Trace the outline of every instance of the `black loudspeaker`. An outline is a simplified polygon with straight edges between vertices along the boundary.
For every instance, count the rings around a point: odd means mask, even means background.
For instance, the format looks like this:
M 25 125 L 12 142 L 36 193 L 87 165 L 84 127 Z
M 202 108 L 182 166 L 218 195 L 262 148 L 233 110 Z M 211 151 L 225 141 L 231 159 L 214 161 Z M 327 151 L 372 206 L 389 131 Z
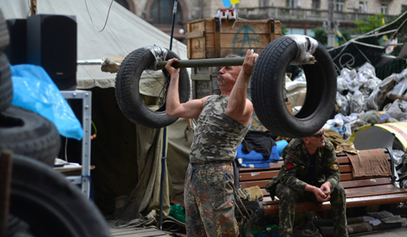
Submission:
M 6 21 L 10 37 L 10 42 L 4 51 L 11 65 L 23 64 L 27 64 L 27 56 L 26 58 L 27 50 L 26 42 L 27 38 L 27 19 L 7 19 Z
M 38 14 L 27 18 L 27 63 L 42 66 L 60 90 L 76 90 L 77 55 L 77 25 L 75 16 Z

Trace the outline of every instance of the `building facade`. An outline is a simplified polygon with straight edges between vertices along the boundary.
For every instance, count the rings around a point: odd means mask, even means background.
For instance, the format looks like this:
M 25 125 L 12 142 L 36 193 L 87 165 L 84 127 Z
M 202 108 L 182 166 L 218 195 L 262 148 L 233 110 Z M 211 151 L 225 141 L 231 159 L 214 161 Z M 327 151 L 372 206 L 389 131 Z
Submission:
M 282 22 L 290 33 L 313 35 L 312 29 L 323 26 L 327 22 L 329 14 L 328 12 L 330 0 L 240 0 L 240 3 L 232 6 L 237 12 L 239 17 L 250 19 L 273 18 Z M 377 14 L 384 14 L 387 16 L 393 16 L 398 15 L 407 10 L 407 0 L 333 0 L 334 14 L 334 21 L 343 28 L 354 28 L 355 26 L 353 22 Z M 175 0 L 115 0 L 123 6 L 153 25 L 167 33 L 170 34 L 172 29 L 172 24 L 174 4 Z M 177 0 L 177 12 L 175 16 L 173 36 L 177 39 L 185 42 L 185 25 L 190 21 L 198 19 L 214 17 L 219 9 L 225 8 L 223 4 L 222 0 Z

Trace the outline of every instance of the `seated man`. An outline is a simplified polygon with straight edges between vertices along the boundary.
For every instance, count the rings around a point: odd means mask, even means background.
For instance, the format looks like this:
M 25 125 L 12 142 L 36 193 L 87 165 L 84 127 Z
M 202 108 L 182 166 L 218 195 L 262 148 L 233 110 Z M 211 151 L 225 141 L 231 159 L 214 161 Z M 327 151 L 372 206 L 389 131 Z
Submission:
M 323 129 L 320 129 L 318 132 L 311 136 L 300 139 L 292 139 L 282 152 L 282 156 L 284 160 L 284 164 L 281 168 L 279 174 L 266 186 L 266 190 L 270 193 L 273 198 L 275 194 L 279 199 L 279 233 L 281 237 L 293 236 L 293 230 L 296 202 L 300 199 L 305 199 L 316 202 L 321 202 L 330 201 L 331 205 L 332 217 L 334 221 L 334 236 L 339 237 L 348 236 L 347 230 L 346 207 L 346 195 L 344 189 L 339 183 L 340 179 L 339 164 L 336 158 L 335 150 L 333 144 L 327 139 L 325 139 Z

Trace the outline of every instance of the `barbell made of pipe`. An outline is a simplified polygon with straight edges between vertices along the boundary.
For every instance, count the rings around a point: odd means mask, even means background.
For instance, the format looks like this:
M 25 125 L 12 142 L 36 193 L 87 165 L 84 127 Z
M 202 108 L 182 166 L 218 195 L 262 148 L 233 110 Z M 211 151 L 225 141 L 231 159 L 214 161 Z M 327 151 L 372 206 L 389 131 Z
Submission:
M 172 66 L 176 68 L 200 67 L 204 67 L 223 66 L 235 66 L 242 65 L 244 61 L 245 57 L 236 57 L 232 58 L 218 58 L 202 59 L 182 60 L 178 60 L 178 61 L 173 63 Z M 157 69 L 160 69 L 164 68 L 167 63 L 167 61 L 158 61 L 157 65 Z

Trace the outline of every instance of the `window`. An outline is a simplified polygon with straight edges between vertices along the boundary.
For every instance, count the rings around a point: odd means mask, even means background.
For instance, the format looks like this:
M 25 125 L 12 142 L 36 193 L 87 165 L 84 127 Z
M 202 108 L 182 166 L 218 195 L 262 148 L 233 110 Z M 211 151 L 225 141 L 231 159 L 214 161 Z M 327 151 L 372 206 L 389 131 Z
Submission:
M 386 4 L 381 4 L 381 14 L 383 14 L 387 15 L 388 13 L 388 5 Z
M 407 11 L 407 5 L 402 5 L 401 11 L 402 13 L 406 11 Z
M 259 7 L 265 7 L 269 6 L 269 0 L 259 0 Z
M 320 0 L 313 0 L 312 3 L 312 8 L 315 9 L 320 9 Z
M 359 12 L 362 13 L 366 13 L 367 11 L 367 2 L 365 1 L 360 1 L 359 4 Z
M 296 2 L 298 1 L 294 0 L 286 0 L 286 6 L 290 8 L 296 8 L 297 7 Z
M 115 1 L 127 9 L 129 9 L 129 6 L 126 0 L 115 0 Z
M 151 17 L 153 25 L 154 24 L 172 24 L 173 9 L 174 5 L 174 0 L 155 0 L 152 4 L 150 10 Z M 181 6 L 177 5 L 177 11 L 174 24 L 180 24 L 181 20 L 181 16 L 180 7 Z
M 344 1 L 342 0 L 336 0 L 336 11 L 343 12 L 344 8 Z

